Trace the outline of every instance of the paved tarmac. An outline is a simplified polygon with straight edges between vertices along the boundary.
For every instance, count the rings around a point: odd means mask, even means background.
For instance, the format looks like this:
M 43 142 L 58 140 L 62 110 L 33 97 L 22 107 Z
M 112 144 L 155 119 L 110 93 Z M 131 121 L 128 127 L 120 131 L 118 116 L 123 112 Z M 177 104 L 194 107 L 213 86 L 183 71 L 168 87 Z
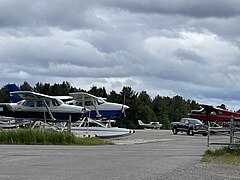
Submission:
M 218 180 L 227 179 L 240 179 L 240 166 L 235 166 L 201 163 L 200 161 L 207 147 L 207 138 L 201 135 L 189 136 L 184 134 L 174 135 L 169 131 L 163 130 L 137 130 L 135 134 L 125 137 L 113 139 L 113 142 L 117 145 L 85 146 L 68 146 L 36 145 L 32 146 L 20 145 L 0 145 L 0 180 L 50 180 L 54 179 L 63 180 L 67 179 L 76 180 L 134 180 L 147 179 L 151 180 L 166 179 L 181 179 L 185 180 L 196 179 L 214 179 Z

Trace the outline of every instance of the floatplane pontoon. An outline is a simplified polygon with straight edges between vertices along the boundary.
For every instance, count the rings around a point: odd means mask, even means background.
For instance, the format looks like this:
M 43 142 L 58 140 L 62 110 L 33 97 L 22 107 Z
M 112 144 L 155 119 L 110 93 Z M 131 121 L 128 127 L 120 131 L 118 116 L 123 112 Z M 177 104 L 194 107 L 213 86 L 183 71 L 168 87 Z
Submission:
M 5 129 L 17 128 L 22 127 L 26 125 L 29 125 L 30 123 L 30 121 L 25 119 L 16 119 L 9 117 L 0 116 L 0 128 Z
M 134 133 L 135 133 L 135 131 L 130 129 L 114 127 L 110 127 L 110 126 L 99 121 L 89 118 L 85 117 L 80 121 L 72 124 L 71 131 L 71 132 L 77 136 L 84 137 L 99 137 L 103 138 L 110 137 L 108 138 L 114 137 L 130 135 Z M 67 131 L 68 129 L 66 126 L 64 130 Z

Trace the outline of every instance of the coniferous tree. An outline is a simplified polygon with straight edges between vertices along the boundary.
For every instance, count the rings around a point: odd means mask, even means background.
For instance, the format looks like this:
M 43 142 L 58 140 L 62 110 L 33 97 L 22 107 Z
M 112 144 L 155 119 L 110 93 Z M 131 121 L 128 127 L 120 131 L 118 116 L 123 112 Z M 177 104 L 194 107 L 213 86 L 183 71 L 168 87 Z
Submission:
M 123 87 L 121 92 L 118 93 L 112 90 L 108 95 L 105 88 L 106 87 L 100 87 L 94 86 L 87 92 L 93 95 L 108 98 L 108 102 L 112 102 L 124 104 L 130 107 L 130 108 L 126 110 L 126 116 L 123 116 L 118 119 L 115 125 L 120 127 L 135 128 L 139 127 L 137 119 L 142 119 L 145 123 L 152 121 L 158 121 L 163 124 L 163 128 L 167 130 L 170 126 L 170 123 L 174 121 L 179 121 L 183 117 L 187 116 L 188 113 L 193 109 L 200 109 L 199 105 L 193 100 L 184 100 L 182 96 L 167 97 L 163 97 L 158 95 L 152 100 L 145 90 L 139 93 L 139 94 L 130 87 Z M 26 81 L 20 86 L 21 90 L 35 91 L 44 94 L 56 96 L 64 95 L 68 95 L 69 92 L 75 92 L 82 91 L 86 92 L 87 91 L 76 87 L 72 87 L 68 81 L 64 81 L 60 84 L 55 83 L 52 85 L 48 83 L 42 84 L 44 83 L 38 82 L 32 89 Z M 9 102 L 9 95 L 8 90 L 6 85 L 0 89 L 0 102 Z M 223 108 L 227 108 L 223 103 L 220 107 Z
M 4 86 L 0 89 L 0 102 L 3 103 L 9 103 L 10 101 L 10 100 L 9 96 L 10 98 L 8 90 L 7 85 L 6 85 Z

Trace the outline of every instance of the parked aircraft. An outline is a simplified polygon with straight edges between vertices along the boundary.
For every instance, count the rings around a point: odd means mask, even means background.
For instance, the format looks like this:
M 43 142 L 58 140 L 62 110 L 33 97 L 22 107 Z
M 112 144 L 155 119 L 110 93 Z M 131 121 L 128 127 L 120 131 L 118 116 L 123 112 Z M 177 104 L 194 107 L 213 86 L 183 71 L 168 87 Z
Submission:
M 12 84 L 7 84 L 7 86 L 9 93 L 17 91 L 21 91 L 19 87 L 15 84 L 14 83 Z M 73 100 L 73 97 L 69 96 L 52 96 L 63 101 L 64 102 Z M 15 103 L 19 102 L 20 101 L 24 99 L 17 97 L 10 94 L 10 102 Z
M 28 118 L 34 120 L 34 119 L 49 120 L 64 121 L 69 120 L 70 116 L 72 121 L 76 121 L 78 120 L 86 114 L 86 108 L 78 106 L 74 106 L 65 104 L 59 99 L 55 97 L 29 91 L 15 91 L 10 93 L 11 96 L 16 96 L 14 97 L 24 99 L 16 103 L 0 103 L 0 115 L 2 116 L 18 118 L 23 118 L 27 119 Z
M 117 118 L 124 114 L 125 110 L 129 108 L 128 106 L 121 104 L 116 103 L 108 102 L 103 98 L 101 97 L 97 97 L 93 95 L 89 94 L 85 92 L 77 92 L 73 93 L 69 93 L 74 99 L 73 101 L 65 102 L 68 104 L 73 104 L 78 106 L 82 106 L 90 110 L 90 117 L 93 118 L 104 118 L 106 119 Z
M 126 112 L 124 111 L 130 107 L 127 106 L 122 104 L 107 102 L 104 98 L 95 96 L 84 92 L 77 92 L 75 93 L 70 93 L 70 96 L 52 96 L 54 97 L 61 100 L 65 103 L 70 105 L 74 105 L 86 107 L 87 109 L 91 110 L 90 115 L 91 118 L 103 118 L 108 119 L 121 117 L 120 116 Z M 20 98 L 12 95 L 11 96 L 11 92 L 18 91 L 21 89 L 14 84 L 8 84 L 7 86 L 10 93 L 10 101 L 14 103 L 16 103 L 23 99 Z M 110 120 L 113 121 L 115 120 Z
M 190 117 L 198 119 L 204 121 L 230 121 L 231 117 L 235 118 L 235 121 L 239 121 L 240 119 L 240 113 L 236 112 L 234 112 L 219 108 L 216 108 L 210 105 L 201 104 L 202 109 L 198 110 L 192 110 L 190 114 L 189 115 Z
M 159 129 L 162 127 L 162 126 L 163 125 L 158 122 L 151 122 L 147 124 L 144 123 L 140 120 L 138 120 L 139 125 L 146 128 Z

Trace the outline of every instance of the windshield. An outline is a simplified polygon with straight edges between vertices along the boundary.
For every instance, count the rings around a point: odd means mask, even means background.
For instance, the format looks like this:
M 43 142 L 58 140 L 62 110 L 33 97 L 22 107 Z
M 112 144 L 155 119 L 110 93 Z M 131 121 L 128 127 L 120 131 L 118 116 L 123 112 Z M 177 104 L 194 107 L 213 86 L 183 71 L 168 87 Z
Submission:
M 101 98 L 98 98 L 97 101 L 99 105 L 105 103 L 105 100 Z
M 59 99 L 53 99 L 52 102 L 53 106 L 59 106 L 64 103 Z
M 34 101 L 26 101 L 28 100 L 24 101 L 25 102 L 21 105 L 29 107 L 34 107 Z
M 200 120 L 196 119 L 192 119 L 188 121 L 190 122 L 188 123 L 193 124 L 203 124 Z
M 19 105 L 22 104 L 26 101 L 24 100 L 22 100 L 16 103 Z

